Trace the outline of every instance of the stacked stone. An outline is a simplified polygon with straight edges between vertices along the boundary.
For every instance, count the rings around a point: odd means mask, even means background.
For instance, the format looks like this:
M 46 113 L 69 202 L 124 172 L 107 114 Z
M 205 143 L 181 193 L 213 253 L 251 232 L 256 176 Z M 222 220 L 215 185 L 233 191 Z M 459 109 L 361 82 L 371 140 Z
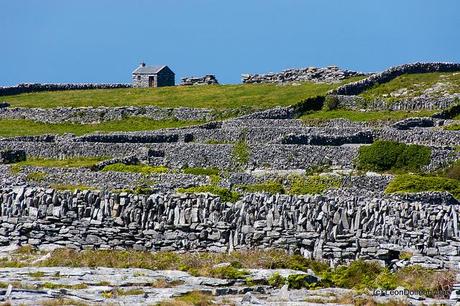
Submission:
M 180 86 L 184 86 L 201 85 L 218 85 L 219 83 L 215 76 L 216 75 L 204 75 L 206 76 L 198 77 L 185 77 L 181 79 L 181 81 Z
M 206 194 L 155 194 L 144 196 L 121 193 L 104 193 L 92 191 L 60 192 L 50 189 L 17 188 L 1 190 L 0 195 L 0 240 L 4 245 L 13 243 L 39 245 L 51 244 L 74 248 L 106 248 L 173 251 L 178 250 L 217 251 L 224 252 L 236 249 L 259 248 L 278 248 L 294 251 L 301 251 L 306 257 L 339 260 L 351 260 L 357 257 L 382 260 L 390 263 L 398 258 L 401 251 L 410 251 L 414 253 L 413 260 L 427 266 L 438 267 L 453 265 L 459 261 L 459 242 L 458 218 L 460 203 L 447 194 L 429 193 L 412 196 L 387 196 L 380 193 L 366 193 L 355 190 L 337 190 L 321 196 L 300 196 L 249 194 L 235 204 L 224 203 L 217 197 Z
M 451 94 L 441 97 L 433 97 L 429 95 L 424 95 L 417 97 L 407 99 L 405 98 L 400 101 L 390 103 L 384 100 L 365 101 L 365 99 L 360 96 L 350 95 L 351 96 L 343 95 L 331 95 L 337 98 L 339 107 L 354 110 L 359 110 L 364 108 L 368 110 L 390 110 L 394 111 L 403 110 L 415 111 L 420 110 L 436 110 L 448 108 L 457 104 L 460 94 Z
M 256 83 L 282 83 L 303 82 L 310 81 L 308 82 L 329 83 L 336 83 L 350 77 L 365 75 L 364 73 L 347 70 L 342 70 L 335 66 L 327 66 L 329 67 L 321 68 L 312 67 L 297 69 L 288 69 L 279 73 L 257 74 L 252 75 L 250 74 L 242 74 L 242 82 L 247 84 Z
M 63 107 L 47 109 L 39 108 L 12 108 L 6 107 L 2 108 L 0 104 L 0 119 L 24 119 L 47 123 L 58 123 L 67 122 L 83 124 L 97 123 L 116 120 L 121 120 L 128 117 L 142 117 L 157 120 L 171 119 L 178 120 L 211 120 L 215 119 L 215 115 L 212 110 L 208 109 L 188 108 L 162 108 L 153 106 L 139 107 L 79 107 L 77 108 Z
M 19 84 L 15 86 L 5 87 L 0 87 L 0 96 L 14 95 L 24 93 L 36 92 L 45 91 L 52 91 L 75 90 L 100 89 L 130 88 L 132 86 L 130 84 L 116 83 L 105 84 L 89 83 L 79 83 L 57 84 L 51 84 L 29 83 Z

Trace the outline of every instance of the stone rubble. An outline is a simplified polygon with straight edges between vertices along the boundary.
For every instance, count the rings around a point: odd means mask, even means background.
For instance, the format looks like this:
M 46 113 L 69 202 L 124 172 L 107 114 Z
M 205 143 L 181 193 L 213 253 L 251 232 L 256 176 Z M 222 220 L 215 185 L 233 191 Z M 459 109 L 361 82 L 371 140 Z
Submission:
M 283 83 L 306 82 L 307 81 L 319 83 L 337 83 L 349 77 L 367 75 L 364 73 L 347 70 L 342 70 L 335 66 L 327 66 L 329 67 L 322 68 L 310 67 L 298 69 L 288 69 L 278 73 L 256 74 L 242 74 L 242 82 L 247 84 L 256 83 L 274 83 L 278 84 Z
M 185 77 L 181 79 L 181 81 L 180 86 L 184 86 L 203 85 L 218 85 L 219 83 L 215 76 L 216 75 L 204 75 L 206 76 L 198 77 Z

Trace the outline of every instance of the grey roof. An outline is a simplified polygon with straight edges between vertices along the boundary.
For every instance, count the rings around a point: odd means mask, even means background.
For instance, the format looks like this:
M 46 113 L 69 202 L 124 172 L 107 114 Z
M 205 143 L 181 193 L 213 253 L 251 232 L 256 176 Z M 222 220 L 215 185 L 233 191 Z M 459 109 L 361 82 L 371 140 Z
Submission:
M 156 74 L 166 67 L 165 65 L 159 66 L 143 66 L 141 65 L 132 72 L 134 74 Z

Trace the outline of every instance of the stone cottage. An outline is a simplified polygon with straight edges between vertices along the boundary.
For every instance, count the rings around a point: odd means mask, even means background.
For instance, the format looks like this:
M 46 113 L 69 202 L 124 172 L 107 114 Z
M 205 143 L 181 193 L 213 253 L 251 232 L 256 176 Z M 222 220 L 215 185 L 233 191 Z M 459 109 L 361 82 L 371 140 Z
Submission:
M 147 66 L 143 63 L 132 72 L 132 81 L 133 87 L 152 87 L 175 86 L 175 75 L 173 71 L 167 66 Z

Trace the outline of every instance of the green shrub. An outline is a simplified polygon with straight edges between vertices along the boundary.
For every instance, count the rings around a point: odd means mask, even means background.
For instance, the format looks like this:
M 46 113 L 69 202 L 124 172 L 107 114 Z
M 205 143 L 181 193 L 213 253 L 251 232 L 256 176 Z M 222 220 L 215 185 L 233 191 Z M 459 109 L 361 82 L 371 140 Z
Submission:
M 291 289 L 295 289 L 308 288 L 310 289 L 316 287 L 316 282 L 315 282 L 313 277 L 307 274 L 292 274 L 294 275 L 289 275 L 287 279 L 288 287 Z
M 407 174 L 405 175 L 399 175 L 394 178 L 388 185 L 385 190 L 385 192 L 390 193 L 403 193 L 412 192 L 435 191 L 447 191 L 451 193 L 454 197 L 460 199 L 460 181 L 441 177 L 431 176 L 427 176 L 411 175 Z
M 328 189 L 335 188 L 340 188 L 341 184 L 341 179 L 337 177 L 329 176 L 307 176 L 309 177 L 301 176 L 295 176 L 291 178 L 291 186 L 288 194 L 320 194 Z
M 408 145 L 392 141 L 375 141 L 372 145 L 366 146 L 360 146 L 357 164 L 358 168 L 363 170 L 378 171 L 386 171 L 391 170 L 396 171 L 400 171 L 404 170 L 409 171 L 419 171 L 422 166 L 429 164 L 431 156 L 431 150 L 429 147 L 417 145 Z
M 282 287 L 286 282 L 286 278 L 282 276 L 281 276 L 279 272 L 274 272 L 267 280 L 268 284 L 273 287 L 278 288 Z
M 242 139 L 235 143 L 234 148 L 233 146 L 232 156 L 234 160 L 234 162 L 240 166 L 245 166 L 249 162 L 250 154 L 250 149 L 245 139 Z
M 114 164 L 108 165 L 104 167 L 101 171 L 105 171 L 126 172 L 139 173 L 147 175 L 149 174 L 158 173 L 164 173 L 168 172 L 168 168 L 164 166 L 159 166 L 141 165 L 143 164 L 137 165 L 128 165 L 120 163 L 116 163 Z
M 201 175 L 213 176 L 211 175 L 218 175 L 219 173 L 219 169 L 215 168 L 205 168 L 193 167 L 189 167 L 191 168 L 186 168 L 182 171 L 186 174 Z
M 333 270 L 323 273 L 323 277 L 322 282 L 327 283 L 333 286 L 344 288 L 357 289 L 372 288 L 376 287 L 375 281 L 380 273 L 385 270 L 376 262 L 371 262 L 360 260 L 356 260 L 347 266 L 343 265 L 337 267 Z
M 276 193 L 284 194 L 285 192 L 284 188 L 282 184 L 276 181 L 270 181 L 268 182 L 261 183 L 257 184 L 243 185 L 238 185 L 237 187 L 245 191 L 250 193 L 265 192 L 273 194 L 278 194 Z
M 216 195 L 220 197 L 222 201 L 227 202 L 231 202 L 233 203 L 239 200 L 240 194 L 237 192 L 232 191 L 226 188 L 219 187 L 219 186 L 210 185 L 206 185 L 204 186 L 199 186 L 187 188 L 178 188 L 177 191 L 181 193 L 210 193 Z
M 324 105 L 323 106 L 323 110 L 328 111 L 334 110 L 338 108 L 339 106 L 339 100 L 337 96 L 333 95 L 329 95 L 325 97 Z
M 413 171 L 419 171 L 421 167 L 430 163 L 431 157 L 431 150 L 429 147 L 417 145 L 405 145 L 405 149 L 402 153 L 398 158 L 394 167 L 396 169 L 406 170 Z

